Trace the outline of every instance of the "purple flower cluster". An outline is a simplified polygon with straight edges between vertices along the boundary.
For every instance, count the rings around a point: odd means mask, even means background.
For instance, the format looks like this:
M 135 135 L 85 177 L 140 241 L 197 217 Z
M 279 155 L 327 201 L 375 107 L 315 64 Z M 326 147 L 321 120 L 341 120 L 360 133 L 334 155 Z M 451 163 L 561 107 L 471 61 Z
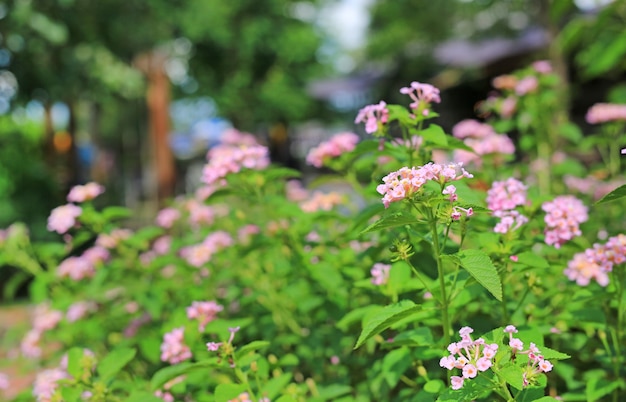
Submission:
M 203 332 L 207 324 L 215 319 L 218 313 L 222 311 L 224 307 L 216 302 L 214 301 L 201 301 L 203 302 L 194 301 L 191 306 L 187 307 L 186 311 L 188 319 L 195 319 L 199 321 L 199 331 Z
M 558 249 L 565 243 L 573 238 L 582 234 L 578 225 L 588 220 L 588 209 L 580 200 L 573 196 L 569 195 L 555 197 L 553 201 L 546 202 L 542 204 L 542 208 L 546 213 L 544 220 L 547 226 L 545 230 L 545 241 L 548 245 L 552 245 Z
M 534 343 L 530 343 L 529 349 L 524 351 L 524 343 L 519 339 L 513 337 L 513 333 L 517 333 L 518 331 L 514 325 L 508 325 L 504 330 L 504 332 L 509 334 L 509 345 L 513 350 L 513 354 L 524 354 L 528 355 L 528 362 L 523 374 L 523 386 L 526 387 L 534 383 L 538 375 L 552 370 L 553 366 L 549 361 L 544 359 L 539 350 Z
M 592 248 L 588 249 L 583 252 L 575 254 L 572 260 L 568 263 L 568 267 L 564 270 L 564 274 L 571 280 L 582 286 L 588 285 L 593 278 L 600 286 L 607 286 L 609 282 L 609 278 L 608 273 L 612 271 L 615 265 L 623 264 L 626 260 L 626 235 L 621 234 L 612 237 L 604 244 L 595 244 Z
M 494 232 L 503 234 L 517 229 L 522 225 L 528 222 L 528 218 L 515 210 L 516 207 L 527 205 L 527 187 L 520 181 L 513 178 L 510 178 L 504 181 L 495 181 L 492 185 L 487 194 L 487 200 L 488 208 L 492 210 L 493 215 L 501 219 L 494 228 Z
M 184 344 L 184 326 L 179 328 L 176 328 L 164 335 L 163 343 L 161 345 L 161 360 L 172 364 L 176 364 L 191 358 L 192 356 L 190 348 Z
M 382 201 L 387 209 L 391 202 L 396 202 L 410 197 L 421 189 L 427 181 L 432 180 L 442 185 L 448 182 L 459 180 L 463 178 L 472 178 L 473 176 L 464 169 L 460 163 L 437 164 L 431 162 L 423 166 L 410 168 L 404 167 L 397 171 L 388 174 L 382 179 L 383 183 L 377 186 L 377 191 L 383 196 Z
M 472 163 L 479 167 L 482 163 L 482 156 L 487 155 L 495 155 L 494 162 L 499 163 L 502 155 L 515 153 L 515 147 L 512 141 L 508 136 L 496 133 L 490 125 L 479 122 L 475 120 L 467 119 L 456 124 L 453 129 L 453 135 L 459 139 L 463 139 L 465 144 L 474 150 L 474 152 L 459 150 L 454 150 L 454 160 L 462 162 L 466 164 Z
M 400 89 L 400 93 L 409 95 L 413 102 L 409 106 L 412 111 L 421 111 L 423 116 L 427 116 L 429 113 L 429 107 L 431 103 L 440 103 L 441 101 L 439 89 L 430 84 L 413 81 L 409 87 L 404 87 Z
M 375 263 L 371 270 L 372 277 L 371 281 L 374 285 L 379 286 L 386 284 L 389 278 L 391 266 L 392 265 L 380 263 Z
M 318 168 L 323 166 L 326 159 L 337 157 L 344 153 L 352 151 L 356 146 L 359 141 L 358 135 L 350 132 L 343 132 L 335 135 L 327 141 L 322 143 L 317 147 L 312 149 L 308 154 L 306 159 L 307 163 Z
M 252 145 L 248 144 L 235 145 L 229 144 L 224 144 L 215 147 L 210 150 L 207 155 L 208 163 L 204 166 L 202 174 L 202 181 L 209 186 L 220 184 L 228 174 L 240 172 L 243 168 L 254 170 L 261 170 L 265 168 L 270 164 L 268 147 L 256 144 Z
M 626 121 L 626 104 L 596 103 L 588 111 L 586 115 L 586 121 L 591 124 L 599 124 L 614 121 Z
M 378 131 L 382 126 L 388 122 L 389 114 L 385 101 L 381 101 L 377 104 L 367 105 L 359 111 L 355 120 L 355 124 L 363 122 L 365 123 L 365 130 L 368 134 L 372 134 Z
M 462 376 L 451 376 L 452 389 L 457 390 L 463 387 L 464 380 L 475 378 L 479 372 L 483 372 L 492 367 L 494 358 L 498 349 L 498 344 L 487 344 L 484 339 L 480 338 L 473 340 L 470 334 L 475 330 L 469 327 L 463 327 L 459 332 L 461 338 L 461 342 L 454 342 L 449 345 L 447 349 L 451 354 L 440 359 L 440 366 L 449 370 L 458 369 L 462 370 Z

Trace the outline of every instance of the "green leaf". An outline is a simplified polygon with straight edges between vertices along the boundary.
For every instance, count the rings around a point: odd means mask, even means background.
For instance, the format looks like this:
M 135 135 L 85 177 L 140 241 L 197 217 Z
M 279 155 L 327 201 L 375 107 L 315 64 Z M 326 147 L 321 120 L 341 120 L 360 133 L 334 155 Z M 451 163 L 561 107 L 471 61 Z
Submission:
M 275 401 L 278 402 L 297 402 L 297 401 L 293 396 L 289 395 L 284 395 Z
M 431 124 L 429 127 L 423 130 L 419 131 L 419 135 L 423 137 L 426 142 L 429 143 L 440 146 L 448 146 L 448 136 L 443 129 L 439 126 L 435 124 Z
M 596 202 L 594 205 L 596 205 L 604 203 L 613 201 L 621 198 L 626 197 L 626 184 L 617 188 L 606 195 Z
M 84 355 L 84 351 L 83 348 L 77 347 L 72 347 L 67 353 L 67 372 L 72 376 L 76 378 L 80 377 L 82 373 L 81 365 L 81 361 Z
M 513 387 L 519 390 L 523 390 L 523 376 L 524 372 L 522 368 L 517 366 L 513 364 L 508 364 L 503 367 L 498 373 L 505 379 L 505 381 Z
M 133 391 L 130 396 L 126 399 L 125 398 L 125 402 L 163 402 L 163 400 L 150 393 L 146 391 Z
M 437 380 L 431 380 L 426 383 L 423 388 L 426 392 L 433 394 L 437 394 L 438 393 L 445 388 L 445 383 L 441 380 L 435 379 Z
M 552 360 L 562 360 L 571 358 L 572 357 L 566 354 L 549 348 L 545 346 L 541 346 L 540 349 L 541 354 L 545 359 Z
M 195 371 L 219 366 L 217 362 L 218 358 L 212 358 L 194 363 L 185 362 L 163 368 L 157 371 L 152 377 L 150 384 L 152 390 L 154 391 L 162 387 L 165 383 L 174 378 Z
M 127 208 L 118 206 L 112 206 L 102 209 L 102 215 L 106 221 L 122 219 L 130 217 L 132 215 L 131 211 Z
M 409 213 L 400 211 L 388 215 L 375 222 L 362 231 L 361 234 L 372 232 L 399 226 L 416 224 L 422 222 Z
M 280 179 L 297 178 L 301 177 L 301 173 L 297 170 L 289 168 L 283 167 L 277 167 L 264 171 L 263 174 L 267 181 L 275 181 Z
M 239 348 L 237 348 L 235 355 L 237 359 L 241 358 L 242 357 L 246 354 L 252 351 L 255 351 L 262 348 L 266 347 L 270 345 L 270 341 L 264 341 L 258 340 L 247 344 Z
M 410 355 L 408 348 L 404 347 L 404 348 L 395 349 L 385 355 L 383 359 L 382 368 L 383 375 L 388 385 L 392 388 L 396 386 L 404 373 L 411 365 L 413 360 Z
M 123 367 L 133 359 L 136 353 L 136 349 L 132 348 L 120 348 L 114 350 L 105 357 L 97 366 L 97 372 L 102 381 L 106 382 L 113 378 Z
M 383 331 L 399 321 L 421 310 L 421 306 L 417 305 L 411 301 L 407 300 L 404 300 L 397 303 L 387 306 L 367 315 L 364 320 L 363 329 L 354 347 L 355 350 L 367 340 Z
M 496 269 L 488 255 L 482 251 L 473 249 L 463 250 L 453 255 L 458 257 L 461 265 L 464 268 L 471 274 L 474 279 L 492 294 L 497 300 L 502 301 L 502 285 Z
M 338 384 L 334 384 L 332 385 L 326 386 L 318 388 L 319 396 L 315 398 L 311 398 L 310 401 L 331 401 L 340 396 L 351 392 L 352 390 L 351 386 Z
M 215 393 L 215 402 L 227 402 L 238 397 L 239 395 L 247 390 L 246 384 L 221 384 L 216 387 Z
M 528 251 L 517 254 L 518 260 L 517 262 L 521 264 L 527 265 L 534 268 L 539 268 L 546 269 L 550 267 L 550 266 L 547 260 L 541 256 L 532 252 Z
M 62 387 L 60 391 L 62 397 L 64 402 L 71 402 L 78 401 L 81 399 L 79 399 L 82 393 L 82 390 L 76 386 L 67 385 L 69 386 Z
M 292 378 L 292 373 L 284 373 L 279 376 L 273 378 L 266 382 L 261 390 L 261 394 L 271 400 L 275 399 L 280 393 L 284 389 L 285 389 L 290 382 Z

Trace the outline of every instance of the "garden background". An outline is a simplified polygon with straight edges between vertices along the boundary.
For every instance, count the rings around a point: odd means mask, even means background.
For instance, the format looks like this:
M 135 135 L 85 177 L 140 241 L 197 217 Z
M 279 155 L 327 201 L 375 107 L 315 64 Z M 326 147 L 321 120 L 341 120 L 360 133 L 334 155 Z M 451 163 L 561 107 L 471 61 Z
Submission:
M 623 318 L 625 277 L 616 267 L 624 264 L 624 165 L 620 150 L 626 147 L 626 1 L 317 0 L 58 1 L 0 0 L 0 245 L 0 374 L 0 395 L 8 400 L 316 400 L 540 400 L 618 400 L 626 396 Z M 478 377 L 457 360 L 450 366 L 442 359 L 459 329 L 470 327 L 499 350 L 488 363 L 470 359 Z M 516 344 L 510 324 L 519 328 L 523 350 L 503 352 Z M 494 202 L 497 185 L 506 186 L 507 201 Z M 473 342 L 467 329 L 461 331 L 462 342 Z M 464 370 L 449 379 L 446 368 Z M 397 179 L 412 180 L 399 190 Z M 64 203 L 80 210 L 55 209 Z

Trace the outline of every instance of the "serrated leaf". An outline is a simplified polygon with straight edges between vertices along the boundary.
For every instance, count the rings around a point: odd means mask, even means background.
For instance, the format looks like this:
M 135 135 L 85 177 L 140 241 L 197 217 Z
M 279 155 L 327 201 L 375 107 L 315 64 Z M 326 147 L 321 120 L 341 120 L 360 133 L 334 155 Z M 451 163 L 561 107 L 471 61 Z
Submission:
M 404 300 L 385 307 L 366 316 L 364 320 L 363 329 L 354 347 L 355 350 L 367 340 L 383 331 L 399 321 L 421 310 L 421 306 L 417 305 L 411 301 L 407 300 Z
M 594 205 L 596 205 L 604 203 L 613 201 L 621 198 L 626 197 L 626 184 L 619 187 L 607 194 L 595 203 Z
M 501 281 L 496 269 L 488 255 L 482 251 L 473 249 L 468 250 L 463 250 L 455 254 L 459 259 L 461 266 L 469 272 L 473 278 L 494 296 L 497 300 L 502 301 L 502 286 Z
M 411 225 L 416 224 L 422 222 L 409 213 L 400 211 L 388 215 L 375 222 L 362 231 L 361 234 L 363 234 L 389 228 L 406 225 Z
M 136 353 L 136 349 L 132 348 L 120 348 L 112 351 L 97 365 L 97 372 L 101 380 L 105 382 L 111 379 L 129 362 L 133 359 Z
M 209 359 L 194 363 L 185 362 L 162 368 L 155 373 L 150 381 L 151 390 L 155 391 L 163 386 L 163 384 L 176 377 L 198 370 L 200 370 L 218 366 L 218 358 Z
M 562 360 L 571 358 L 572 357 L 566 354 L 549 348 L 545 346 L 541 346 L 540 349 L 541 354 L 545 359 L 552 360 Z
M 238 397 L 239 395 L 247 390 L 247 386 L 244 384 L 221 384 L 216 387 L 215 393 L 215 402 L 227 402 Z
M 241 357 L 250 352 L 253 351 L 266 347 L 270 345 L 270 341 L 264 341 L 258 340 L 249 343 L 239 348 L 237 348 L 235 355 L 237 359 L 241 358 Z

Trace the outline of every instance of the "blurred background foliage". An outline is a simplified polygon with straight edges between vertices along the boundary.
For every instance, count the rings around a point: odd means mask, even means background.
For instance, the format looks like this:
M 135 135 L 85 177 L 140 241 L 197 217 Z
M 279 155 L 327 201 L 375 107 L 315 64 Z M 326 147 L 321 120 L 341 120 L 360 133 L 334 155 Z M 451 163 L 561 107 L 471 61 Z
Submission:
M 154 176 L 155 167 L 172 164 L 177 183 L 167 195 L 186 190 L 184 173 L 194 158 L 200 164 L 214 138 L 201 137 L 200 152 L 188 152 L 185 157 L 154 151 L 172 146 L 167 137 L 149 134 L 159 123 L 158 117 L 181 105 L 171 125 L 161 125 L 168 135 L 181 128 L 180 121 L 192 121 L 193 107 L 207 105 L 199 119 L 216 118 L 239 129 L 254 132 L 270 145 L 274 159 L 280 163 L 295 164 L 294 141 L 305 145 L 320 138 L 298 128 L 313 121 L 330 131 L 340 128 L 355 130 L 352 120 L 359 107 L 379 100 L 398 101 L 397 88 L 415 80 L 433 82 L 447 93 L 443 107 L 451 108 L 453 120 L 473 116 L 475 103 L 486 96 L 491 78 L 539 59 L 549 59 L 564 80 L 563 112 L 582 116 L 591 103 L 609 98 L 625 101 L 626 87 L 622 83 L 626 66 L 626 1 L 586 0 L 325 0 L 303 1 L 281 0 L 105 0 L 0 0 L 0 196 L 4 205 L 0 215 L 0 228 L 18 220 L 30 223 L 35 238 L 45 236 L 45 219 L 50 208 L 63 202 L 62 195 L 74 184 L 94 179 L 107 185 L 107 202 L 119 202 L 135 208 L 156 197 L 160 178 Z

